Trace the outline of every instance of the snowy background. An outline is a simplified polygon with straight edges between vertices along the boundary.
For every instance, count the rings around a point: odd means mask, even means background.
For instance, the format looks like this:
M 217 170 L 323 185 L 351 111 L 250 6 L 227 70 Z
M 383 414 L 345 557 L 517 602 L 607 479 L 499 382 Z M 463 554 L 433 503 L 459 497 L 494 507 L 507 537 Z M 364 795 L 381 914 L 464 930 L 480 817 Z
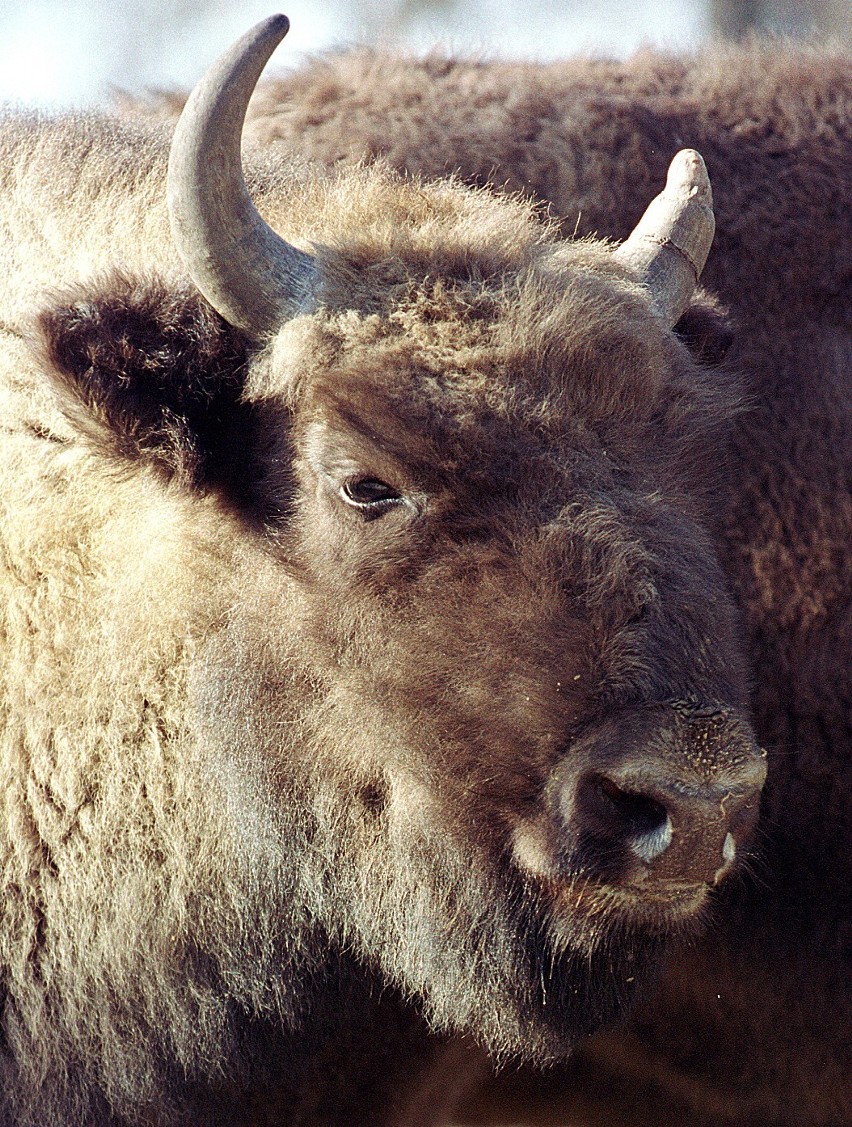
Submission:
M 643 43 L 686 49 L 715 34 L 738 35 L 749 23 L 788 35 L 827 34 L 848 39 L 852 25 L 852 0 L 565 0 L 344 0 L 170 0 L 0 0 L 0 100 L 47 106 L 89 106 L 109 100 L 112 87 L 136 92 L 148 87 L 190 87 L 209 62 L 253 23 L 279 9 L 291 17 L 291 32 L 272 63 L 274 69 L 297 65 L 304 54 L 361 42 L 423 51 L 437 44 L 463 54 L 544 59 L 586 51 L 623 57 Z

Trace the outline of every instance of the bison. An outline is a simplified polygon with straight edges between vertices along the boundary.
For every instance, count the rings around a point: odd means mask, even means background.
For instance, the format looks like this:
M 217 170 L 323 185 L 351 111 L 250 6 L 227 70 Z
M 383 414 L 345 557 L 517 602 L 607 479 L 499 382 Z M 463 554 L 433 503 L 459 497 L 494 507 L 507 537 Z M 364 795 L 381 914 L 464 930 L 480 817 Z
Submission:
M 711 933 L 668 961 L 667 971 L 624 1030 L 584 1042 L 568 1069 L 545 1080 L 507 1075 L 476 1122 L 505 1119 L 637 1127 L 671 1121 L 698 1127 L 834 1127 L 852 1121 L 850 1040 L 850 747 L 852 743 L 850 424 L 849 420 L 852 211 L 852 91 L 848 56 L 830 49 L 755 42 L 737 47 L 716 45 L 689 59 L 645 52 L 624 63 L 580 59 L 543 65 L 468 61 L 436 55 L 418 60 L 360 51 L 314 60 L 285 77 L 261 84 L 247 118 L 246 134 L 283 160 L 292 150 L 329 165 L 380 159 L 399 170 L 434 177 L 454 173 L 473 185 L 494 185 L 548 203 L 564 234 L 627 236 L 677 147 L 693 144 L 707 159 L 714 185 L 719 231 L 702 279 L 733 314 L 725 368 L 738 374 L 744 397 L 727 439 L 710 458 L 727 457 L 710 532 L 742 621 L 756 730 L 770 757 L 752 882 L 728 887 Z M 697 339 L 685 320 L 676 330 L 696 349 Z
M 731 335 L 720 307 L 695 286 L 713 233 L 709 189 L 699 156 L 687 151 L 673 162 L 667 187 L 621 247 L 590 238 L 565 240 L 534 204 L 449 182 L 425 183 L 378 166 L 327 173 L 267 151 L 240 168 L 240 125 L 253 86 L 288 22 L 275 16 L 239 42 L 206 77 L 185 109 L 168 158 L 168 131 L 99 117 L 7 117 L 2 124 L 2 632 L 2 883 L 0 907 L 0 1117 L 8 1124 L 414 1123 L 426 1071 L 449 1034 L 463 1034 L 499 1057 L 554 1062 L 652 986 L 661 959 L 699 931 L 750 847 L 766 762 L 751 728 L 746 641 L 726 574 L 726 450 L 750 404 L 722 362 Z

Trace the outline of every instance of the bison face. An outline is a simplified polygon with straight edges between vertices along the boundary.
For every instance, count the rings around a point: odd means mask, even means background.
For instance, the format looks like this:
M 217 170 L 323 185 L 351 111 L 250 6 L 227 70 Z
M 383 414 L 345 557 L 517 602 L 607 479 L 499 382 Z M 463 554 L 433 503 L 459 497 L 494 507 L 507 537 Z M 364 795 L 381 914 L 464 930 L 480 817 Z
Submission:
M 689 933 L 749 842 L 765 768 L 746 719 L 746 688 L 733 611 L 712 548 L 712 495 L 731 395 L 669 330 L 674 318 L 695 352 L 713 356 L 718 318 L 708 301 L 683 298 L 681 282 L 648 288 L 634 258 L 594 243 L 560 244 L 527 206 L 447 184 L 424 186 L 373 169 L 328 180 L 307 176 L 282 204 L 281 226 L 299 217 L 317 253 L 288 250 L 273 268 L 254 261 L 278 236 L 261 229 L 245 294 L 221 298 L 231 260 L 213 278 L 197 276 L 193 249 L 185 251 L 193 276 L 227 321 L 198 296 L 157 283 L 118 279 L 43 315 L 48 365 L 77 424 L 100 449 L 193 494 L 208 520 L 212 498 L 223 538 L 236 544 L 218 593 L 218 628 L 199 641 L 192 704 L 199 744 L 251 851 L 276 854 L 284 957 L 299 968 L 300 935 L 321 933 L 329 950 L 344 948 L 415 1000 L 436 1027 L 470 1033 L 498 1052 L 549 1060 L 620 1010 L 672 940 Z M 291 299 L 276 319 L 274 285 L 286 285 Z M 179 203 L 175 222 L 179 243 L 186 212 Z
M 346 303 L 342 278 L 371 273 L 352 247 L 328 252 L 326 303 L 283 327 L 264 349 L 253 349 L 196 298 L 127 283 L 44 315 L 52 368 L 79 423 L 100 447 L 220 508 L 222 534 L 239 545 L 218 632 L 205 639 L 194 675 L 196 722 L 211 773 L 240 819 L 265 825 L 265 850 L 282 850 L 314 927 L 417 998 L 436 1026 L 471 1032 L 495 1049 L 545 1058 L 564 1052 L 576 1036 L 613 1017 L 656 962 L 661 948 L 703 919 L 712 892 L 747 847 L 764 769 L 745 717 L 745 688 L 734 618 L 708 535 L 718 447 L 730 399 L 660 324 L 639 289 L 601 246 L 552 247 L 522 208 L 482 196 L 472 201 L 515 238 L 522 221 L 533 244 L 517 270 L 486 274 L 480 258 L 458 269 L 455 217 L 447 218 L 448 266 L 436 245 L 427 270 L 402 214 L 375 288 Z M 374 173 L 359 182 L 364 209 L 420 207 L 423 192 Z M 686 318 L 691 326 L 710 316 L 701 305 Z
M 384 314 L 325 309 L 281 332 L 266 362 L 296 392 L 291 429 L 298 498 L 283 542 L 303 592 L 300 651 L 306 678 L 321 685 L 314 794 L 329 791 L 324 840 L 337 840 L 332 869 L 346 883 L 346 935 L 397 982 L 423 999 L 438 1022 L 485 1037 L 493 1048 L 552 1054 L 611 1014 L 633 991 L 666 938 L 691 930 L 750 837 L 765 769 L 745 717 L 744 681 L 733 614 L 706 530 L 722 402 L 631 286 L 613 275 L 606 249 L 582 247 L 549 255 L 510 281 L 405 279 Z M 258 370 L 257 385 L 268 395 L 273 375 Z

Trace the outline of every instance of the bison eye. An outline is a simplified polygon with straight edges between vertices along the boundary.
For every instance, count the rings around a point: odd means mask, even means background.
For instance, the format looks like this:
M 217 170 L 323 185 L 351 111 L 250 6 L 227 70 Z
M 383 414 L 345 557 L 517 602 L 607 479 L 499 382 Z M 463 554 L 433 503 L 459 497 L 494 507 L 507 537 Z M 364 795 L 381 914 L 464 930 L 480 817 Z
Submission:
M 347 480 L 341 487 L 340 494 L 344 501 L 368 515 L 377 516 L 404 500 L 397 490 L 381 480 L 367 477 L 357 477 Z

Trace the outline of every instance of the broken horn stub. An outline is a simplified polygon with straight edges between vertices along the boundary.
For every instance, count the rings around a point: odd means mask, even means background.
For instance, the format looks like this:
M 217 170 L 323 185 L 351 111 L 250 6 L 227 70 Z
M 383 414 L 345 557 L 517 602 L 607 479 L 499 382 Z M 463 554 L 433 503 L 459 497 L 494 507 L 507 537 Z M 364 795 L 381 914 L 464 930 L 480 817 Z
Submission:
M 284 241 L 257 213 L 246 188 L 241 163 L 241 135 L 248 103 L 265 65 L 289 29 L 287 16 L 275 15 L 256 25 L 214 62 L 192 92 L 177 124 L 170 152 L 168 176 L 168 203 L 173 236 L 180 256 L 200 292 L 227 321 L 257 339 L 275 331 L 284 321 L 311 306 L 316 272 L 314 258 Z
M 690 148 L 677 153 L 670 165 L 664 190 L 652 200 L 633 232 L 614 253 L 617 258 L 635 270 L 649 289 L 656 310 L 670 329 L 675 325 L 689 304 L 710 250 L 715 230 L 711 187 L 705 164 L 699 153 Z

